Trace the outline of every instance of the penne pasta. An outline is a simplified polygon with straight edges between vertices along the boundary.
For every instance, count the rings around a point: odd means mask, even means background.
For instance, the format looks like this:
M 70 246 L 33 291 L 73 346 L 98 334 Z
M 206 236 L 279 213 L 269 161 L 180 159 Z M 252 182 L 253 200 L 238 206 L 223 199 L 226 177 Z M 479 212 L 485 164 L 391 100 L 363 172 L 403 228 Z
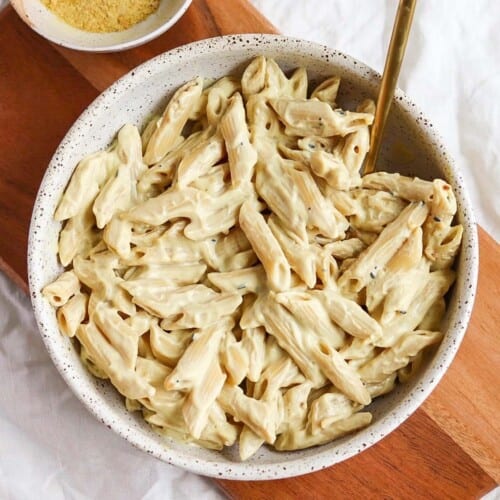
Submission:
M 359 371 L 361 377 L 365 382 L 374 383 L 382 382 L 388 376 L 407 365 L 410 361 L 412 357 L 416 355 L 425 348 L 439 341 L 442 336 L 440 332 L 415 331 L 402 336 L 390 349 L 384 351 L 366 364 L 361 367 Z
M 182 189 L 187 187 L 200 177 L 207 174 L 215 165 L 224 159 L 226 153 L 222 137 L 217 134 L 201 142 L 184 155 L 177 168 L 176 177 L 176 185 L 177 189 Z
M 78 164 L 64 193 L 59 203 L 54 215 L 54 220 L 61 221 L 70 219 L 80 213 L 86 211 L 87 207 L 92 204 L 99 191 L 106 181 L 115 171 L 117 167 L 118 159 L 115 148 L 110 150 L 96 153 L 85 158 Z M 80 188 L 85 185 L 85 189 Z
M 281 451 L 302 449 L 323 444 L 328 442 L 366 426 L 371 422 L 372 418 L 371 413 L 365 412 L 361 412 L 333 423 L 332 424 L 316 434 L 310 434 L 305 429 L 301 429 L 287 432 L 280 435 L 274 444 L 275 448 Z
M 363 339 L 374 338 L 379 338 L 382 334 L 382 329 L 378 322 L 367 313 L 355 302 L 343 296 L 337 291 L 333 289 L 324 289 L 326 290 L 315 292 L 315 295 L 321 300 L 331 319 L 350 335 Z
M 328 103 L 332 108 L 336 108 L 336 104 L 337 94 L 339 89 L 340 83 L 340 78 L 335 76 L 326 79 L 314 88 L 311 94 L 311 99 L 317 99 L 324 102 Z
M 70 298 L 63 306 L 58 309 L 57 314 L 58 325 L 61 332 L 68 337 L 74 337 L 79 326 L 83 322 L 87 315 L 88 300 L 89 298 L 87 294 L 78 292 Z
M 374 243 L 367 248 L 359 257 L 356 262 L 345 271 L 339 279 L 339 285 L 341 289 L 358 291 L 366 285 L 369 280 L 376 276 L 378 270 L 382 269 L 408 237 L 412 230 L 422 225 L 428 213 L 428 207 L 422 202 L 408 205 L 393 222 L 384 228 Z
M 387 191 L 403 199 L 413 202 L 421 201 L 428 202 L 430 201 L 433 189 L 433 183 L 417 178 L 412 178 L 396 173 L 376 172 L 363 176 L 362 183 L 362 188 L 369 188 Z
M 231 175 L 232 187 L 236 187 L 241 183 L 250 183 L 253 176 L 253 170 L 257 160 L 257 153 L 253 146 L 250 142 L 243 102 L 241 95 L 237 93 L 230 99 L 227 109 L 220 122 L 220 129 L 226 146 Z
M 262 265 L 258 265 L 251 267 L 233 271 L 217 273 L 208 273 L 207 278 L 213 285 L 223 292 L 227 292 L 238 293 L 242 295 L 249 293 L 257 294 L 266 287 L 266 275 Z
M 254 251 L 259 258 L 266 273 L 268 284 L 270 288 L 276 291 L 285 290 L 289 288 L 291 278 L 289 265 L 284 254 L 270 229 L 262 215 L 255 210 L 247 201 L 241 206 L 239 217 L 240 226 L 251 244 Z
M 176 141 L 201 95 L 203 83 L 202 78 L 198 78 L 184 85 L 175 92 L 165 109 L 160 119 L 156 125 L 156 129 L 152 134 L 148 142 L 144 156 L 145 163 L 149 165 L 154 164 L 161 160 L 171 149 L 174 145 Z
M 42 292 L 49 302 L 49 303 L 55 307 L 60 307 L 66 304 L 70 298 L 80 291 L 80 283 L 77 275 L 72 271 L 66 271 L 60 275 L 57 279 L 45 287 Z
M 88 205 L 84 210 L 79 212 L 68 220 L 61 231 L 59 236 L 58 249 L 59 258 L 63 266 L 67 266 L 79 255 L 86 256 L 98 243 L 101 236 L 100 232 L 94 230 L 95 218 L 93 214 L 91 205 Z
M 250 61 L 243 73 L 204 82 L 201 76 L 176 89 L 160 116 L 153 114 L 141 133 L 133 124 L 124 125 L 109 149 L 80 160 L 55 211 L 55 219 L 61 222 L 57 254 L 65 270 L 41 291 L 53 308 L 62 335 L 73 338 L 82 362 L 93 376 L 109 381 L 123 396 L 125 407 L 147 422 L 158 434 L 218 451 L 238 442 L 241 461 L 254 456 L 264 443 L 285 451 L 321 445 L 371 424 L 371 400 L 393 390 L 416 374 L 429 348 L 442 340 L 440 328 L 446 309 L 446 295 L 456 277 L 452 267 L 461 243 L 463 227 L 455 222 L 457 203 L 450 185 L 440 178 L 429 181 L 381 171 L 360 177 L 360 169 L 368 151 L 375 104 L 366 99 L 352 112 L 340 108 L 339 77 L 333 76 L 318 84 L 309 82 L 305 67 L 284 71 L 275 60 L 261 56 Z
M 286 127 L 285 132 L 289 135 L 316 135 L 322 137 L 327 137 L 335 135 L 339 135 L 343 137 L 355 131 L 364 126 L 371 125 L 374 116 L 368 113 L 346 112 L 342 110 L 333 110 L 328 103 L 316 100 L 271 99 L 270 103 Z
M 102 229 L 111 219 L 115 213 L 127 209 L 138 200 L 137 189 L 136 184 L 139 177 L 145 171 L 146 167 L 142 160 L 142 145 L 139 133 L 135 126 L 128 124 L 119 131 L 117 140 L 116 151 L 119 161 L 115 174 L 109 177 L 105 184 L 101 188 L 93 204 L 93 211 L 96 218 L 96 224 L 98 228 Z

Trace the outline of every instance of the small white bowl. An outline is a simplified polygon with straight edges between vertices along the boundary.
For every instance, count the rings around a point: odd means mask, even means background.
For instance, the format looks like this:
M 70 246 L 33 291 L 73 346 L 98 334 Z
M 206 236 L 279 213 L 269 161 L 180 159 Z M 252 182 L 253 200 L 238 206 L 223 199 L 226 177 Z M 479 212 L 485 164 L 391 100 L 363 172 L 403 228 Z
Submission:
M 154 39 L 172 27 L 186 11 L 192 0 L 161 0 L 158 9 L 143 21 L 123 31 L 106 33 L 92 33 L 78 29 L 64 22 L 51 11 L 39 0 L 11 0 L 11 4 L 21 18 L 25 22 L 35 31 L 47 39 L 55 43 L 68 48 L 92 52 L 110 52 L 126 50 L 138 46 Z
M 59 333 L 53 309 L 39 291 L 62 271 L 55 254 L 60 224 L 53 220 L 54 210 L 78 160 L 88 154 L 106 147 L 125 122 L 142 124 L 153 111 L 162 109 L 173 90 L 198 75 L 215 78 L 231 73 L 240 73 L 252 58 L 260 54 L 275 58 L 285 70 L 305 66 L 311 79 L 317 80 L 335 74 L 342 78 L 339 100 L 341 106 L 350 109 L 363 98 L 375 96 L 380 76 L 365 65 L 348 56 L 326 47 L 301 40 L 274 35 L 233 35 L 198 42 L 170 51 L 147 62 L 127 74 L 96 99 L 74 124 L 58 148 L 46 172 L 35 203 L 29 235 L 28 262 L 30 288 L 35 314 L 42 337 L 56 366 L 70 387 L 97 418 L 137 447 L 167 462 L 204 475 L 241 480 L 268 479 L 299 475 L 327 467 L 361 452 L 395 429 L 416 410 L 441 379 L 456 354 L 470 318 L 476 289 L 478 265 L 478 244 L 476 227 L 462 178 L 431 125 L 418 109 L 399 89 L 396 93 L 381 154 L 381 161 L 387 169 L 425 178 L 444 177 L 454 188 L 458 203 L 458 221 L 464 225 L 463 245 L 457 263 L 458 277 L 451 295 L 444 324 L 445 335 L 441 344 L 426 360 L 421 370 L 413 380 L 372 403 L 373 421 L 367 428 L 326 445 L 295 452 L 277 452 L 265 446 L 247 462 L 239 462 L 235 448 L 219 452 L 203 449 L 158 436 L 141 418 L 126 411 L 123 399 L 110 384 L 92 377 L 83 366 L 71 341 Z

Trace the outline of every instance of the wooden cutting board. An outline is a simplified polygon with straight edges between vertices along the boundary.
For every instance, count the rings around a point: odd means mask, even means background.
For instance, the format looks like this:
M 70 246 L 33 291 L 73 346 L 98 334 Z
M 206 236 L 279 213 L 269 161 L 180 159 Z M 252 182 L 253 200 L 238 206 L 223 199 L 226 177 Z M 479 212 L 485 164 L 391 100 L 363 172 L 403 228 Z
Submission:
M 272 499 L 297 498 L 476 498 L 492 489 L 500 480 L 499 371 L 500 367 L 499 310 L 500 248 L 488 234 L 479 228 L 481 265 L 478 294 L 472 321 L 458 355 L 443 380 L 421 408 L 399 428 L 376 445 L 357 456 L 323 471 L 296 478 L 256 482 L 216 481 L 224 492 L 232 498 Z M 244 0 L 196 0 L 179 23 L 166 34 L 142 47 L 115 54 L 88 54 L 65 49 L 49 43 L 29 29 L 9 7 L 0 14 L 0 221 L 2 231 L 0 242 L 0 267 L 26 291 L 26 248 L 30 215 L 39 184 L 53 152 L 71 124 L 97 95 L 119 77 L 143 61 L 181 44 L 221 34 L 260 32 L 273 33 L 277 30 Z

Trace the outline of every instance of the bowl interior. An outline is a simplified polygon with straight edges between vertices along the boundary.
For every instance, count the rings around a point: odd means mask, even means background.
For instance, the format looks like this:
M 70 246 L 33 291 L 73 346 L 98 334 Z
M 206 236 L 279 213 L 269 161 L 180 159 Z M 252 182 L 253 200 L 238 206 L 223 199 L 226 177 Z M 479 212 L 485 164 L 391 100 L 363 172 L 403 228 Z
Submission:
M 64 22 L 42 4 L 40 0 L 12 0 L 12 4 L 23 20 L 42 36 L 56 43 L 66 47 L 89 51 L 103 52 L 107 51 L 122 50 L 136 46 L 154 38 L 168 29 L 181 17 L 190 4 L 192 0 L 161 0 L 158 9 L 143 21 L 123 31 L 107 33 L 92 33 L 80 30 Z
M 65 137 L 54 156 L 42 183 L 33 213 L 28 256 L 30 285 L 35 312 L 42 335 L 55 364 L 74 391 L 99 419 L 137 446 L 166 461 L 202 474 L 235 479 L 262 479 L 298 475 L 331 465 L 355 454 L 373 444 L 395 428 L 416 409 L 437 383 L 450 363 L 463 336 L 472 306 L 477 274 L 477 239 L 469 204 L 462 188 L 462 181 L 429 123 L 402 92 L 398 91 L 386 132 L 380 163 L 384 168 L 429 179 L 438 176 L 446 178 L 456 191 L 459 204 L 459 220 L 465 227 L 463 245 L 458 264 L 459 277 L 455 285 L 444 324 L 447 333 L 441 345 L 427 358 L 421 371 L 410 383 L 399 386 L 390 394 L 375 401 L 370 407 L 374 417 L 372 425 L 355 434 L 320 447 L 297 452 L 275 452 L 265 447 L 247 462 L 240 463 L 235 449 L 216 452 L 178 443 L 168 438 L 159 437 L 141 419 L 126 411 L 122 398 L 109 384 L 93 378 L 83 367 L 71 342 L 59 334 L 53 309 L 40 295 L 41 288 L 61 272 L 55 252 L 60 225 L 51 219 L 56 205 L 78 160 L 87 154 L 106 147 L 123 124 L 129 122 L 140 125 L 155 111 L 162 109 L 173 90 L 186 81 L 199 75 L 215 78 L 228 74 L 238 74 L 253 57 L 260 54 L 275 58 L 286 71 L 305 65 L 311 81 L 318 81 L 335 73 L 343 78 L 339 100 L 341 107 L 353 109 L 364 97 L 375 97 L 379 76 L 363 64 L 328 48 L 299 40 L 267 35 L 244 35 L 212 39 L 185 46 L 162 55 L 137 68 L 112 86 L 87 109 Z

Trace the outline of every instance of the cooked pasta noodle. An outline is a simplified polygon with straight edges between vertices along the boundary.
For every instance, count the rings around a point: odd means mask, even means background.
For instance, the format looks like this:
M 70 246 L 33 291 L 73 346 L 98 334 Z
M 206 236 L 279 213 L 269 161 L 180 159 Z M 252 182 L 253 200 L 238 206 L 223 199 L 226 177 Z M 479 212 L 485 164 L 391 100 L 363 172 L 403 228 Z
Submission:
M 230 76 L 207 84 L 200 77 L 178 88 L 161 115 L 154 116 L 141 135 L 135 125 L 124 125 L 110 149 L 80 160 L 56 210 L 55 219 L 63 222 L 57 251 L 65 271 L 42 290 L 45 297 L 55 309 L 62 334 L 76 339 L 81 358 L 92 374 L 109 380 L 124 397 L 129 411 L 140 411 L 145 420 L 162 434 L 216 450 L 238 442 L 241 459 L 250 458 L 265 442 L 278 450 L 293 450 L 323 444 L 371 423 L 370 402 L 414 375 L 421 363 L 426 348 L 441 341 L 440 323 L 446 307 L 444 297 L 456 277 L 451 267 L 461 244 L 462 227 L 453 223 L 457 207 L 451 187 L 443 180 L 426 181 L 380 171 L 361 177 L 359 171 L 369 147 L 369 127 L 373 120 L 374 102 L 365 100 L 352 112 L 338 108 L 339 77 L 327 78 L 308 94 L 307 72 L 301 67 L 288 77 L 274 60 L 259 56 L 248 65 L 241 78 Z

